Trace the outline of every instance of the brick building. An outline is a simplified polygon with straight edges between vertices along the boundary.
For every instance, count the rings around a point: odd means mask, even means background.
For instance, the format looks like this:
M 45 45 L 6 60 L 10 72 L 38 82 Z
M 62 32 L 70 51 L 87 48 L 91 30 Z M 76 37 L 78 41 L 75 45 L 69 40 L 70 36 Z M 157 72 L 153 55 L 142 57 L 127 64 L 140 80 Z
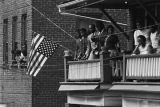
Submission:
M 65 33 L 54 25 L 55 23 L 70 34 L 74 37 L 76 36 L 76 29 L 81 27 L 87 28 L 89 24 L 95 22 L 92 20 L 81 18 L 69 16 L 63 16 L 59 14 L 58 10 L 57 5 L 65 0 L 5 0 L 0 0 L 0 33 L 1 37 L 0 42 L 1 43 L 0 50 L 1 50 L 0 55 L 0 61 L 1 67 L 0 71 L 1 75 L 0 91 L 0 103 L 3 103 L 10 107 L 53 107 L 65 107 L 66 97 L 65 93 L 58 91 L 59 86 L 59 82 L 64 81 L 63 58 L 63 54 L 64 48 L 60 47 L 55 53 L 53 57 L 47 61 L 45 65 L 35 79 L 25 74 L 26 73 L 25 69 L 18 68 L 14 68 L 10 67 L 13 63 L 14 58 L 16 57 L 12 54 L 12 50 L 18 49 L 21 50 L 23 45 L 27 44 L 27 52 L 29 55 L 31 41 L 32 37 L 32 31 L 33 31 L 46 36 L 52 40 L 57 42 L 70 49 L 74 51 L 73 43 L 75 43 L 74 39 L 70 37 Z M 108 10 L 115 19 L 119 22 L 129 24 L 129 20 L 126 22 L 126 19 L 129 17 L 128 10 L 119 9 L 116 12 L 113 8 Z M 78 12 L 80 14 L 104 18 L 104 16 L 98 10 L 92 11 L 94 10 L 86 11 L 85 9 Z M 119 36 L 121 42 L 121 46 L 126 50 L 126 42 L 123 36 Z M 48 22 L 47 17 L 53 21 L 54 23 Z M 40 13 L 45 14 L 45 19 Z M 126 25 L 121 28 L 127 29 Z M 110 24 L 109 22 L 105 25 Z
M 117 57 L 109 58 L 105 52 L 102 52 L 99 59 L 94 60 L 76 61 L 71 60 L 69 55 L 65 54 L 65 63 L 67 70 L 65 68 L 65 81 L 60 83 L 59 91 L 66 92 L 67 94 L 67 107 L 129 107 L 160 107 L 160 97 L 159 71 L 159 62 L 160 54 L 141 54 L 132 55 L 124 53 Z M 124 36 L 119 35 L 119 38 L 121 41 L 121 47 L 129 50 L 133 50 L 130 46 L 132 46 L 132 37 L 136 22 L 139 21 L 144 24 L 142 30 L 151 30 L 150 28 L 156 25 L 159 25 L 159 0 L 105 0 L 72 0 L 58 5 L 61 14 L 65 14 L 77 16 L 82 17 L 77 13 L 70 13 L 74 10 L 76 11 L 78 10 L 89 9 L 85 11 L 91 13 L 89 10 L 99 9 L 112 23 L 112 25 L 120 31 Z M 124 26 L 117 26 L 119 20 L 125 16 L 126 17 L 127 28 L 128 28 L 127 32 L 129 35 L 129 46 L 126 45 L 122 45 L 126 40 L 122 38 L 126 35 L 122 28 Z M 122 11 L 126 11 L 124 13 L 129 13 L 126 15 L 124 15 Z M 147 33 L 150 38 L 153 36 Z M 119 21 L 123 23 L 123 20 Z M 104 18 L 102 16 L 100 19 Z

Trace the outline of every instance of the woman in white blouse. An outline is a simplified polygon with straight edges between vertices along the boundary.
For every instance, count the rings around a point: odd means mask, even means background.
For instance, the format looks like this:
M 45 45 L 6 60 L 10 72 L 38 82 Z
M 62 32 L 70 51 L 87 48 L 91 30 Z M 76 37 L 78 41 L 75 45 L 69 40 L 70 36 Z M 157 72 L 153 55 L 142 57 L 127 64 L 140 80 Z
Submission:
M 133 54 L 151 54 L 152 52 L 152 48 L 151 44 L 146 42 L 146 40 L 145 36 L 141 35 L 140 34 L 137 38 L 138 44 L 135 49 L 134 48 Z

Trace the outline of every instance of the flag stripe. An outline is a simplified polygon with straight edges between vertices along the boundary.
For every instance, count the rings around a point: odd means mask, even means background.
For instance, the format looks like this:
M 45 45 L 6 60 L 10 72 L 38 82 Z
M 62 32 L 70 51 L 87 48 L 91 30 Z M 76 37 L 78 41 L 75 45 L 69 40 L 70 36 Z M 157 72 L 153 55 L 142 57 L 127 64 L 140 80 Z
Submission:
M 44 37 L 45 36 L 41 36 L 37 35 L 38 36 L 36 40 L 34 42 L 32 51 L 30 57 L 31 55 L 31 59 L 33 55 L 34 54 L 36 49 L 38 48 L 39 44 L 43 41 Z
M 31 45 L 31 50 L 29 55 L 28 68 L 27 66 L 28 71 L 27 69 L 27 74 L 31 75 L 36 76 L 39 72 L 49 57 L 52 56 L 55 51 L 55 50 L 58 46 L 57 44 L 52 42 L 51 40 L 47 40 L 47 38 L 44 38 L 46 37 L 39 35 L 41 34 L 37 34 L 36 37 L 33 38 Z
M 31 60 L 31 65 L 28 70 L 30 71 L 30 75 L 33 68 L 34 67 L 36 62 L 38 61 L 41 54 L 37 52 L 36 53 L 36 54 L 32 61 Z
M 35 67 L 35 68 L 32 74 L 33 75 L 39 67 L 40 68 L 41 68 L 40 65 L 44 59 L 46 57 L 43 55 L 41 55 L 41 59 L 36 63 L 38 65 L 36 66 Z
M 35 39 L 35 44 L 32 45 L 34 45 L 33 48 L 32 52 L 30 56 L 28 67 L 32 65 L 31 64 L 30 61 L 31 63 L 33 59 L 35 54 L 37 53 L 35 52 L 41 42 L 43 41 L 44 37 L 45 36 L 41 36 L 41 38 L 38 34 L 37 37 L 38 36 L 36 41 Z M 39 38 L 38 39 L 38 37 L 39 37 Z
M 33 54 L 34 48 L 36 44 L 36 43 L 40 38 L 39 39 L 40 35 L 38 34 L 32 41 L 31 46 L 31 50 L 29 56 L 31 56 Z M 30 59 L 29 60 L 30 62 Z
M 37 40 L 39 39 L 40 35 L 38 34 L 32 41 L 31 45 L 31 49 L 30 53 L 29 57 L 30 56 L 35 46 Z
M 39 53 L 35 53 L 35 54 L 34 58 L 30 61 L 30 66 L 28 67 L 28 71 L 30 71 L 32 67 L 33 65 L 34 67 L 34 62 L 36 59 L 37 58 L 38 58 Z
M 30 59 L 28 70 L 30 70 L 30 67 L 34 66 L 33 65 L 34 60 L 35 62 L 35 58 L 39 57 L 37 55 L 38 53 L 41 54 L 38 52 L 34 52 Z
M 42 62 L 45 57 L 44 55 L 39 55 L 39 57 L 35 64 L 34 65 L 31 70 L 30 75 L 34 74 L 34 72 L 41 66 L 39 66 L 41 62 Z
M 33 76 L 36 76 L 46 61 L 47 59 L 47 57 L 45 57 L 40 65 L 40 66 L 36 71 Z

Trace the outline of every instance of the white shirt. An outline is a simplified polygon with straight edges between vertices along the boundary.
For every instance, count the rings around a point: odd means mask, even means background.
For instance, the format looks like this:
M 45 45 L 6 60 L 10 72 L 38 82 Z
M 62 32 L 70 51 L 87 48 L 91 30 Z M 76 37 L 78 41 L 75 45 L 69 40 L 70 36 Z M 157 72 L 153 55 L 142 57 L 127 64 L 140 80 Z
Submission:
M 139 46 L 139 50 L 140 54 L 150 54 L 149 49 L 149 45 L 151 44 L 146 44 L 145 47 Z
M 153 48 L 157 48 L 158 46 L 158 40 L 157 35 L 158 37 L 157 33 L 159 32 L 155 31 L 157 32 L 151 33 L 150 37 L 152 46 Z
M 146 36 L 144 37 L 147 39 L 147 43 L 149 43 L 148 39 L 150 34 L 150 29 L 144 29 L 142 30 L 136 30 L 134 33 L 134 44 L 137 45 L 138 45 L 137 37 L 140 35 Z
M 138 45 L 137 37 L 140 35 L 143 35 L 143 32 L 140 30 L 136 30 L 134 33 L 134 44 L 137 45 Z

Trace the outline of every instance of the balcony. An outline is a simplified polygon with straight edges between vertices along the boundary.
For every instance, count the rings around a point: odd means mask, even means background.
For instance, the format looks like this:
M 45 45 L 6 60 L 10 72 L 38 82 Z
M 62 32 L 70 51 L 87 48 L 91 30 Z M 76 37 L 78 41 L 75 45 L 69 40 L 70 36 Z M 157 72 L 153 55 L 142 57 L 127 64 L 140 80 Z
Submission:
M 121 56 L 113 58 L 108 58 L 106 54 L 104 53 L 103 52 L 100 56 L 100 59 L 90 60 L 74 61 L 70 61 L 68 60 L 72 58 L 69 58 L 65 57 L 65 73 L 64 71 L 65 77 L 65 82 L 91 82 L 108 83 L 112 83 L 114 81 L 120 80 L 122 79 L 123 63 L 123 57 Z
M 93 60 L 73 61 L 69 61 L 69 59 L 65 58 L 65 82 L 69 83 L 74 82 L 94 82 L 110 84 L 117 82 L 131 82 L 135 80 L 140 80 L 150 82 L 156 81 L 160 80 L 160 71 L 159 73 L 160 65 L 160 55 L 155 54 L 149 55 L 137 55 L 133 56 L 129 55 L 125 55 L 112 58 L 108 58 L 104 53 L 100 55 L 100 59 Z
M 160 79 L 160 71 L 159 73 L 160 67 L 160 55 L 156 55 L 152 54 L 153 55 L 143 55 L 129 56 L 125 56 L 125 63 L 126 63 L 125 65 L 124 80 L 133 79 L 139 80 L 137 79 L 144 80 L 156 80 Z

